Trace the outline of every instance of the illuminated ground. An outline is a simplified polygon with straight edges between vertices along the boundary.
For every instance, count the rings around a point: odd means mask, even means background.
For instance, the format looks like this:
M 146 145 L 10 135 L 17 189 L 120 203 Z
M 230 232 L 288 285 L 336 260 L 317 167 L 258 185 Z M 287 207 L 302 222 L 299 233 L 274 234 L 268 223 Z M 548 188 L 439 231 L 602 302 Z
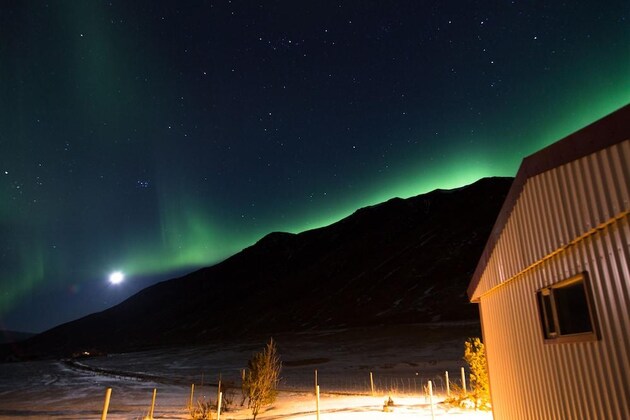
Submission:
M 337 420 L 352 419 L 416 419 L 431 419 L 431 407 L 427 399 L 423 396 L 392 396 L 395 404 L 388 413 L 383 411 L 383 404 L 387 396 L 350 396 L 323 394 L 320 399 L 320 418 Z M 288 394 L 281 395 L 278 402 L 268 410 L 259 415 L 259 419 L 312 419 L 316 417 L 314 395 L 304 395 Z M 442 404 L 434 404 L 433 409 L 434 419 L 492 419 L 491 413 L 473 411 L 447 407 Z M 225 414 L 225 419 L 243 419 L 252 418 L 248 410 Z M 436 398 L 436 403 L 442 400 L 442 398 Z
M 464 340 L 469 335 L 478 335 L 478 324 L 433 324 L 327 331 L 275 336 L 283 363 L 281 391 L 277 402 L 259 415 L 260 420 L 285 419 L 315 419 L 314 372 L 317 368 L 321 393 L 320 406 L 322 419 L 370 419 L 431 418 L 431 408 L 423 388 L 429 379 L 435 384 L 436 398 L 434 408 L 435 419 L 492 419 L 491 414 L 448 408 L 440 402 L 445 391 L 444 372 L 449 370 L 452 381 L 458 382 Z M 0 364 L 0 419 L 87 419 L 100 417 L 106 388 L 112 387 L 112 393 L 108 419 L 140 419 L 148 413 L 153 389 L 157 388 L 157 401 L 154 415 L 156 419 L 188 419 L 186 407 L 190 400 L 191 383 L 195 383 L 194 399 L 216 399 L 216 383 L 220 375 L 224 383 L 238 384 L 239 372 L 251 355 L 262 348 L 265 338 L 220 343 L 205 346 L 163 349 L 82 359 L 72 363 L 52 361 Z M 223 414 L 222 419 L 251 419 L 250 411 L 240 407 L 240 389 L 237 384 L 232 391 L 233 406 L 239 408 Z M 395 404 L 391 412 L 383 412 L 383 404 L 390 393 Z M 376 397 L 370 396 L 369 372 L 373 374 Z

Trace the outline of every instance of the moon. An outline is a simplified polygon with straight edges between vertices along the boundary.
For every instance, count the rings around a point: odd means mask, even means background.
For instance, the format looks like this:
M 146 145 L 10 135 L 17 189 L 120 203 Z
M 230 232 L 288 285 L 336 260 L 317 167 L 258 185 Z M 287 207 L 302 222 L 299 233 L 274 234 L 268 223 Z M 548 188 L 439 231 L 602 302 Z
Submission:
M 116 272 L 112 272 L 109 276 L 109 282 L 112 284 L 119 284 L 123 281 L 125 276 L 123 275 L 125 274 L 120 271 L 114 271 Z

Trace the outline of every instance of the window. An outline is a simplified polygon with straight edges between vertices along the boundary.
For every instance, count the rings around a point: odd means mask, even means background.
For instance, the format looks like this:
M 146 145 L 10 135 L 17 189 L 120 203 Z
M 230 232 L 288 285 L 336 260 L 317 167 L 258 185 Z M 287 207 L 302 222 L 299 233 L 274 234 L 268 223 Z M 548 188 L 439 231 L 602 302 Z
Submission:
M 588 288 L 587 275 L 584 273 L 537 291 L 538 306 L 544 338 L 556 342 L 592 340 L 597 339 L 594 314 L 591 301 L 592 301 Z

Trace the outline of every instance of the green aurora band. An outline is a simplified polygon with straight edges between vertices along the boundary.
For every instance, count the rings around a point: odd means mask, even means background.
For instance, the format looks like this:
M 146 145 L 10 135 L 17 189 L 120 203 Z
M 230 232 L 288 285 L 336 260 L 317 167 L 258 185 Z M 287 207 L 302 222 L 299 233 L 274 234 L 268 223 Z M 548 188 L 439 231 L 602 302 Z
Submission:
M 273 231 L 282 231 L 296 233 L 329 225 L 351 214 L 359 208 L 380 203 L 395 197 L 407 198 L 434 190 L 457 188 L 472 183 L 481 178 L 495 176 L 514 176 L 522 158 L 564 137 L 623 106 L 629 102 L 630 79 L 621 77 L 618 85 L 604 96 L 601 91 L 599 97 L 593 97 L 584 108 L 575 110 L 559 118 L 558 122 L 536 130 L 532 148 L 523 154 L 500 158 L 492 162 L 482 152 L 464 151 L 458 156 L 434 164 L 420 163 L 415 167 L 423 169 L 406 168 L 385 181 L 365 186 L 363 191 L 355 196 L 344 199 L 337 197 L 333 206 L 329 200 L 319 206 L 304 208 L 289 220 L 282 221 L 272 220 L 264 221 L 269 230 L 258 229 L 235 236 L 239 229 L 237 225 L 226 225 L 219 220 L 213 221 L 209 216 L 213 212 L 204 210 L 201 205 L 185 205 L 185 211 L 163 211 L 161 219 L 163 239 L 157 248 L 140 244 L 128 251 L 127 256 L 117 265 L 132 275 L 166 272 L 184 268 L 211 265 L 254 243 L 264 235 Z
M 424 162 L 418 164 L 416 169 L 403 167 L 398 174 L 378 183 L 372 183 L 372 192 L 367 185 L 355 196 L 328 200 L 320 205 L 303 208 L 286 221 L 266 220 L 263 224 L 270 227 L 243 231 L 236 221 L 212 219 L 212 212 L 200 204 L 190 203 L 183 205 L 179 211 L 164 204 L 160 212 L 160 237 L 147 241 L 146 237 L 139 239 L 132 236 L 120 246 L 119 252 L 109 261 L 100 260 L 91 268 L 76 273 L 76 282 L 91 281 L 94 273 L 102 272 L 104 267 L 123 270 L 128 276 L 145 275 L 156 275 L 189 268 L 193 269 L 214 264 L 250 245 L 271 231 L 285 231 L 294 233 L 329 225 L 351 214 L 358 208 L 379 203 L 394 197 L 406 198 L 427 192 L 437 188 L 448 189 L 464 186 L 486 176 L 514 176 L 523 155 L 506 157 L 499 163 L 485 161 L 484 154 L 467 151 L 456 157 L 431 164 Z M 530 153 L 555 141 L 623 106 L 628 103 L 630 88 L 628 80 L 623 77 L 616 89 L 592 98 L 586 105 L 558 118 L 556 123 L 539 129 Z M 30 243 L 22 243 L 16 254 L 21 261 L 19 272 L 0 272 L 1 277 L 14 279 L 10 288 L 0 295 L 0 307 L 3 312 L 10 310 L 15 303 L 42 284 L 45 277 L 55 277 L 55 266 L 62 265 L 54 261 L 60 255 L 46 255 L 35 239 Z M 66 254 L 62 260 L 71 265 L 72 258 Z
M 456 157 L 431 164 L 424 162 L 418 164 L 416 169 L 403 167 L 398 174 L 378 183 L 372 183 L 372 192 L 367 185 L 356 196 L 327 200 L 319 206 L 305 207 L 286 221 L 266 220 L 263 224 L 270 227 L 243 231 L 235 220 L 227 221 L 212 218 L 212 211 L 199 204 L 188 202 L 176 210 L 164 203 L 160 212 L 160 238 L 129 238 L 109 261 L 100 260 L 91 268 L 76 273 L 76 282 L 91 281 L 94 273 L 102 272 L 104 278 L 103 267 L 123 270 L 128 276 L 145 275 L 158 275 L 188 268 L 193 269 L 214 264 L 250 245 L 271 231 L 283 231 L 296 233 L 329 225 L 351 214 L 358 208 L 379 203 L 394 197 L 405 198 L 428 192 L 436 188 L 449 189 L 469 184 L 483 177 L 492 176 L 514 176 L 523 155 L 504 158 L 500 163 L 485 161 L 484 154 L 467 151 Z M 537 138 L 528 154 L 557 140 L 625 105 L 629 99 L 630 85 L 627 79 L 621 78 L 617 87 L 611 91 L 593 98 L 583 108 L 573 109 L 546 127 L 539 126 Z M 57 255 L 46 255 L 35 239 L 30 243 L 22 243 L 16 254 L 21 261 L 21 272 L 1 272 L 2 277 L 15 279 L 10 288 L 0 295 L 0 308 L 7 312 L 18 301 L 40 285 L 47 276 L 54 277 Z M 71 265 L 72 258 L 66 254 L 62 260 Z
M 299 232 L 329 225 L 351 214 L 358 208 L 376 204 L 394 197 L 406 198 L 437 189 L 457 188 L 487 176 L 514 176 L 523 158 L 629 103 L 630 99 L 630 57 L 626 43 L 622 40 L 583 55 L 576 50 L 572 63 L 537 79 L 532 75 L 516 94 L 506 95 L 486 121 L 490 121 L 472 144 L 466 143 L 467 133 L 476 122 L 464 119 L 442 133 L 440 155 L 432 157 L 402 152 L 400 156 L 393 156 L 388 171 L 357 173 L 351 190 L 328 184 L 312 199 L 292 203 L 274 202 L 260 208 L 256 221 L 244 220 L 240 214 L 231 214 L 218 203 L 213 207 L 204 200 L 196 199 L 159 171 L 163 162 L 155 158 L 153 194 L 146 197 L 147 219 L 141 227 L 121 221 L 118 231 L 112 232 L 94 222 L 106 216 L 110 203 L 100 196 L 83 208 L 72 207 L 70 193 L 40 192 L 47 205 L 45 211 L 37 211 L 31 202 L 20 207 L 0 202 L 0 232 L 25 232 L 19 237 L 10 236 L 12 247 L 5 251 L 5 260 L 13 264 L 0 267 L 0 278 L 6 285 L 0 294 L 0 317 L 19 303 L 24 305 L 32 291 L 62 284 L 76 285 L 106 278 L 109 271 L 121 270 L 128 276 L 158 276 L 214 264 L 251 245 L 267 233 L 274 231 Z M 59 26 L 72 35 L 89 27 L 94 41 L 88 49 L 76 36 L 73 50 L 78 51 L 68 72 L 77 83 L 39 88 L 52 90 L 55 98 L 65 91 L 73 92 L 65 103 L 45 102 L 40 107 L 82 109 L 75 117 L 83 138 L 95 148 L 94 154 L 104 161 L 118 156 L 116 146 L 102 146 L 110 132 L 92 134 L 89 127 L 107 118 L 113 127 L 132 119 L 149 128 L 163 122 L 162 110 L 145 109 L 141 97 L 148 94 L 129 81 L 142 69 L 139 60 L 118 47 L 134 34 L 120 34 L 93 17 L 107 12 L 95 3 L 68 2 L 65 9 L 58 11 Z M 0 101 L 0 121 L 16 134 L 11 145 L 16 156 L 31 154 L 24 141 L 42 134 L 31 127 L 29 104 L 39 102 L 37 86 L 34 91 L 25 91 L 17 109 L 10 109 L 10 102 Z M 13 64 L 16 74 L 26 74 L 38 59 L 51 60 L 54 53 L 41 48 Z M 78 218 L 73 226 L 63 225 L 64 215 L 90 213 L 90 218 Z M 136 135 L 150 149 L 149 139 L 156 134 L 148 128 Z M 63 242 L 64 231 L 72 231 L 75 242 L 65 248 L 55 244 Z M 159 62 L 159 49 L 147 52 L 146 62 Z M 130 93 L 123 105 L 115 93 L 119 89 Z M 163 76 L 167 92 L 173 93 L 175 89 L 167 76 Z M 72 179 L 57 175 L 57 184 L 71 183 Z M 1 197 L 10 197 L 12 186 L 7 183 Z M 55 150 L 40 150 L 43 155 L 54 155 Z M 79 86 L 89 87 L 89 99 Z M 16 114 L 15 122 L 5 116 Z M 125 156 L 130 162 L 138 156 Z M 39 45 L 35 38 L 28 45 Z M 110 250 L 103 244 L 113 244 Z

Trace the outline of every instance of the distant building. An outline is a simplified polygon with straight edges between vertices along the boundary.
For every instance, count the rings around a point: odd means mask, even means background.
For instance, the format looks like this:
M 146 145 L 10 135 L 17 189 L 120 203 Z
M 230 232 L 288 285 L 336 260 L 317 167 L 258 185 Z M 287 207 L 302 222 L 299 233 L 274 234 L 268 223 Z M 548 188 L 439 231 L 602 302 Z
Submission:
M 496 420 L 537 419 L 630 419 L 630 104 L 621 109 L 524 159 L 493 229 L 468 290 L 470 300 L 479 304 L 487 356 L 494 415 Z

